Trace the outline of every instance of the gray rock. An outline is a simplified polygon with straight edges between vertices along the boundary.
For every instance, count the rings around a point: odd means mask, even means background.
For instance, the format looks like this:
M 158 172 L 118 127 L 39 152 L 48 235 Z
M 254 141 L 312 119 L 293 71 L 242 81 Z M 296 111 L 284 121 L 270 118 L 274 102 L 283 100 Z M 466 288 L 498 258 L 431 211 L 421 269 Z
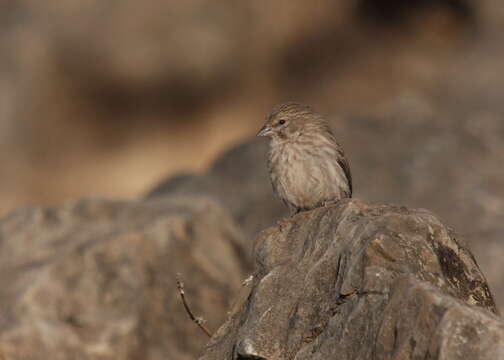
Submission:
M 62 207 L 19 210 L 0 221 L 0 354 L 9 360 L 26 359 L 150 359 L 192 359 L 208 339 L 189 319 L 180 300 L 175 284 L 175 273 L 181 272 L 185 281 L 187 298 L 196 315 L 203 315 L 208 321 L 207 326 L 212 330 L 222 323 L 233 296 L 245 277 L 244 238 L 226 211 L 209 199 L 185 196 L 139 202 L 95 200 L 85 200 Z
M 209 196 L 217 200 L 229 211 L 245 233 L 250 244 L 260 231 L 288 214 L 286 207 L 274 196 L 266 167 L 268 143 L 262 139 L 254 139 L 232 148 L 220 156 L 204 175 L 185 174 L 168 179 L 157 186 L 147 194 L 147 198 L 152 198 L 182 194 L 196 194 Z
M 504 323 L 497 317 L 495 304 L 485 279 L 469 250 L 434 216 L 426 210 L 412 210 L 402 207 L 369 204 L 354 200 L 345 200 L 329 207 L 298 214 L 261 233 L 255 244 L 255 270 L 249 293 L 241 295 L 241 304 L 234 309 L 229 319 L 217 332 L 206 347 L 200 359 L 357 359 L 460 359 L 470 354 L 472 359 L 496 359 L 504 350 Z

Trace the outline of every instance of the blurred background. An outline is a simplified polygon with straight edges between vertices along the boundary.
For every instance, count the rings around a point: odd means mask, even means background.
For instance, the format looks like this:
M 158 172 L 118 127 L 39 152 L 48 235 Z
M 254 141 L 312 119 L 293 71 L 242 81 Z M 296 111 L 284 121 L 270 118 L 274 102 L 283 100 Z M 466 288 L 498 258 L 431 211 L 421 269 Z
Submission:
M 93 194 L 124 198 L 138 198 L 163 179 L 181 172 L 203 172 L 222 151 L 253 136 L 272 105 L 291 99 L 309 104 L 332 119 L 335 132 L 347 151 L 355 180 L 356 198 L 431 209 L 470 244 L 502 308 L 504 304 L 504 241 L 504 97 L 504 7 L 500 0 L 417 0 L 263 1 L 134 1 L 69 0 L 64 2 L 18 1 L 0 0 L 0 215 L 20 206 L 60 203 L 66 199 Z

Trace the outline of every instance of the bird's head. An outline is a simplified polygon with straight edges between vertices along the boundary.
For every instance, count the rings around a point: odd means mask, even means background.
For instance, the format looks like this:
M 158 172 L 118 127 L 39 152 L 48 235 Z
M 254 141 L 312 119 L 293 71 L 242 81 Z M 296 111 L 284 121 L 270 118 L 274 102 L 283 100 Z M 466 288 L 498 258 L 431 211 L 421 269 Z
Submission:
M 285 141 L 286 140 L 293 140 L 299 137 L 308 126 L 321 124 L 322 120 L 321 116 L 314 112 L 311 107 L 295 103 L 284 103 L 286 104 L 277 105 L 266 117 L 266 122 L 256 135 L 259 136 L 269 137 L 273 140 Z

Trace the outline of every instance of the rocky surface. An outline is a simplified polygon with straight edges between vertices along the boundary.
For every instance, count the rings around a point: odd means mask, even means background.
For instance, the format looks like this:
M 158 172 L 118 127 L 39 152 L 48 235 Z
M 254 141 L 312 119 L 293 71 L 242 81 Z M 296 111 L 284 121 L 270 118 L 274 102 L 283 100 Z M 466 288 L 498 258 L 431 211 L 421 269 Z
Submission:
M 334 205 L 299 214 L 263 231 L 255 243 L 255 270 L 248 296 L 242 296 L 241 306 L 237 306 L 229 319 L 214 335 L 200 359 L 325 359 L 337 357 L 347 359 L 403 359 L 418 358 L 441 359 L 462 359 L 469 355 L 475 359 L 496 359 L 504 352 L 504 323 L 496 314 L 495 304 L 483 275 L 466 245 L 455 237 L 438 219 L 426 210 L 412 210 L 402 207 L 371 205 L 357 200 L 346 200 Z
M 41 359 L 126 359 L 173 360 L 191 359 L 209 339 L 187 318 L 175 286 L 175 274 L 181 272 L 185 281 L 188 301 L 197 315 L 204 315 L 208 321 L 207 325 L 212 331 L 221 324 L 236 292 L 246 274 L 247 262 L 244 255 L 244 238 L 226 211 L 210 199 L 187 197 L 137 202 L 99 200 L 84 200 L 57 208 L 39 208 L 16 211 L 0 221 L 0 351 L 4 360 Z
M 475 102 L 471 91 L 461 90 L 456 98 L 444 95 L 441 101 L 428 97 L 416 96 L 401 96 L 372 115 L 347 117 L 334 120 L 335 130 L 345 147 L 352 168 L 357 198 L 380 203 L 390 203 L 430 209 L 468 243 L 491 287 L 500 309 L 504 304 L 504 283 L 501 260 L 504 256 L 502 241 L 504 226 L 501 220 L 504 210 L 504 169 L 497 165 L 503 162 L 504 124 L 497 116 L 489 114 L 486 106 Z

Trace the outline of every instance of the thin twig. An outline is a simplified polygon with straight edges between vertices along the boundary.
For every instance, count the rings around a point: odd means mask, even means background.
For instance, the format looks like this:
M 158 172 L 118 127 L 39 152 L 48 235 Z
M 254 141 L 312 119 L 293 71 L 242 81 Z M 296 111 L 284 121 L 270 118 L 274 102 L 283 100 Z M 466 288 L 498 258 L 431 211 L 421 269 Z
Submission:
M 210 331 L 206 328 L 204 324 L 205 320 L 203 318 L 199 317 L 195 317 L 190 308 L 185 298 L 184 284 L 183 283 L 181 279 L 181 274 L 177 273 L 176 279 L 177 285 L 178 290 L 183 304 L 186 311 L 192 321 L 197 324 L 197 325 L 208 337 L 212 337 Z

